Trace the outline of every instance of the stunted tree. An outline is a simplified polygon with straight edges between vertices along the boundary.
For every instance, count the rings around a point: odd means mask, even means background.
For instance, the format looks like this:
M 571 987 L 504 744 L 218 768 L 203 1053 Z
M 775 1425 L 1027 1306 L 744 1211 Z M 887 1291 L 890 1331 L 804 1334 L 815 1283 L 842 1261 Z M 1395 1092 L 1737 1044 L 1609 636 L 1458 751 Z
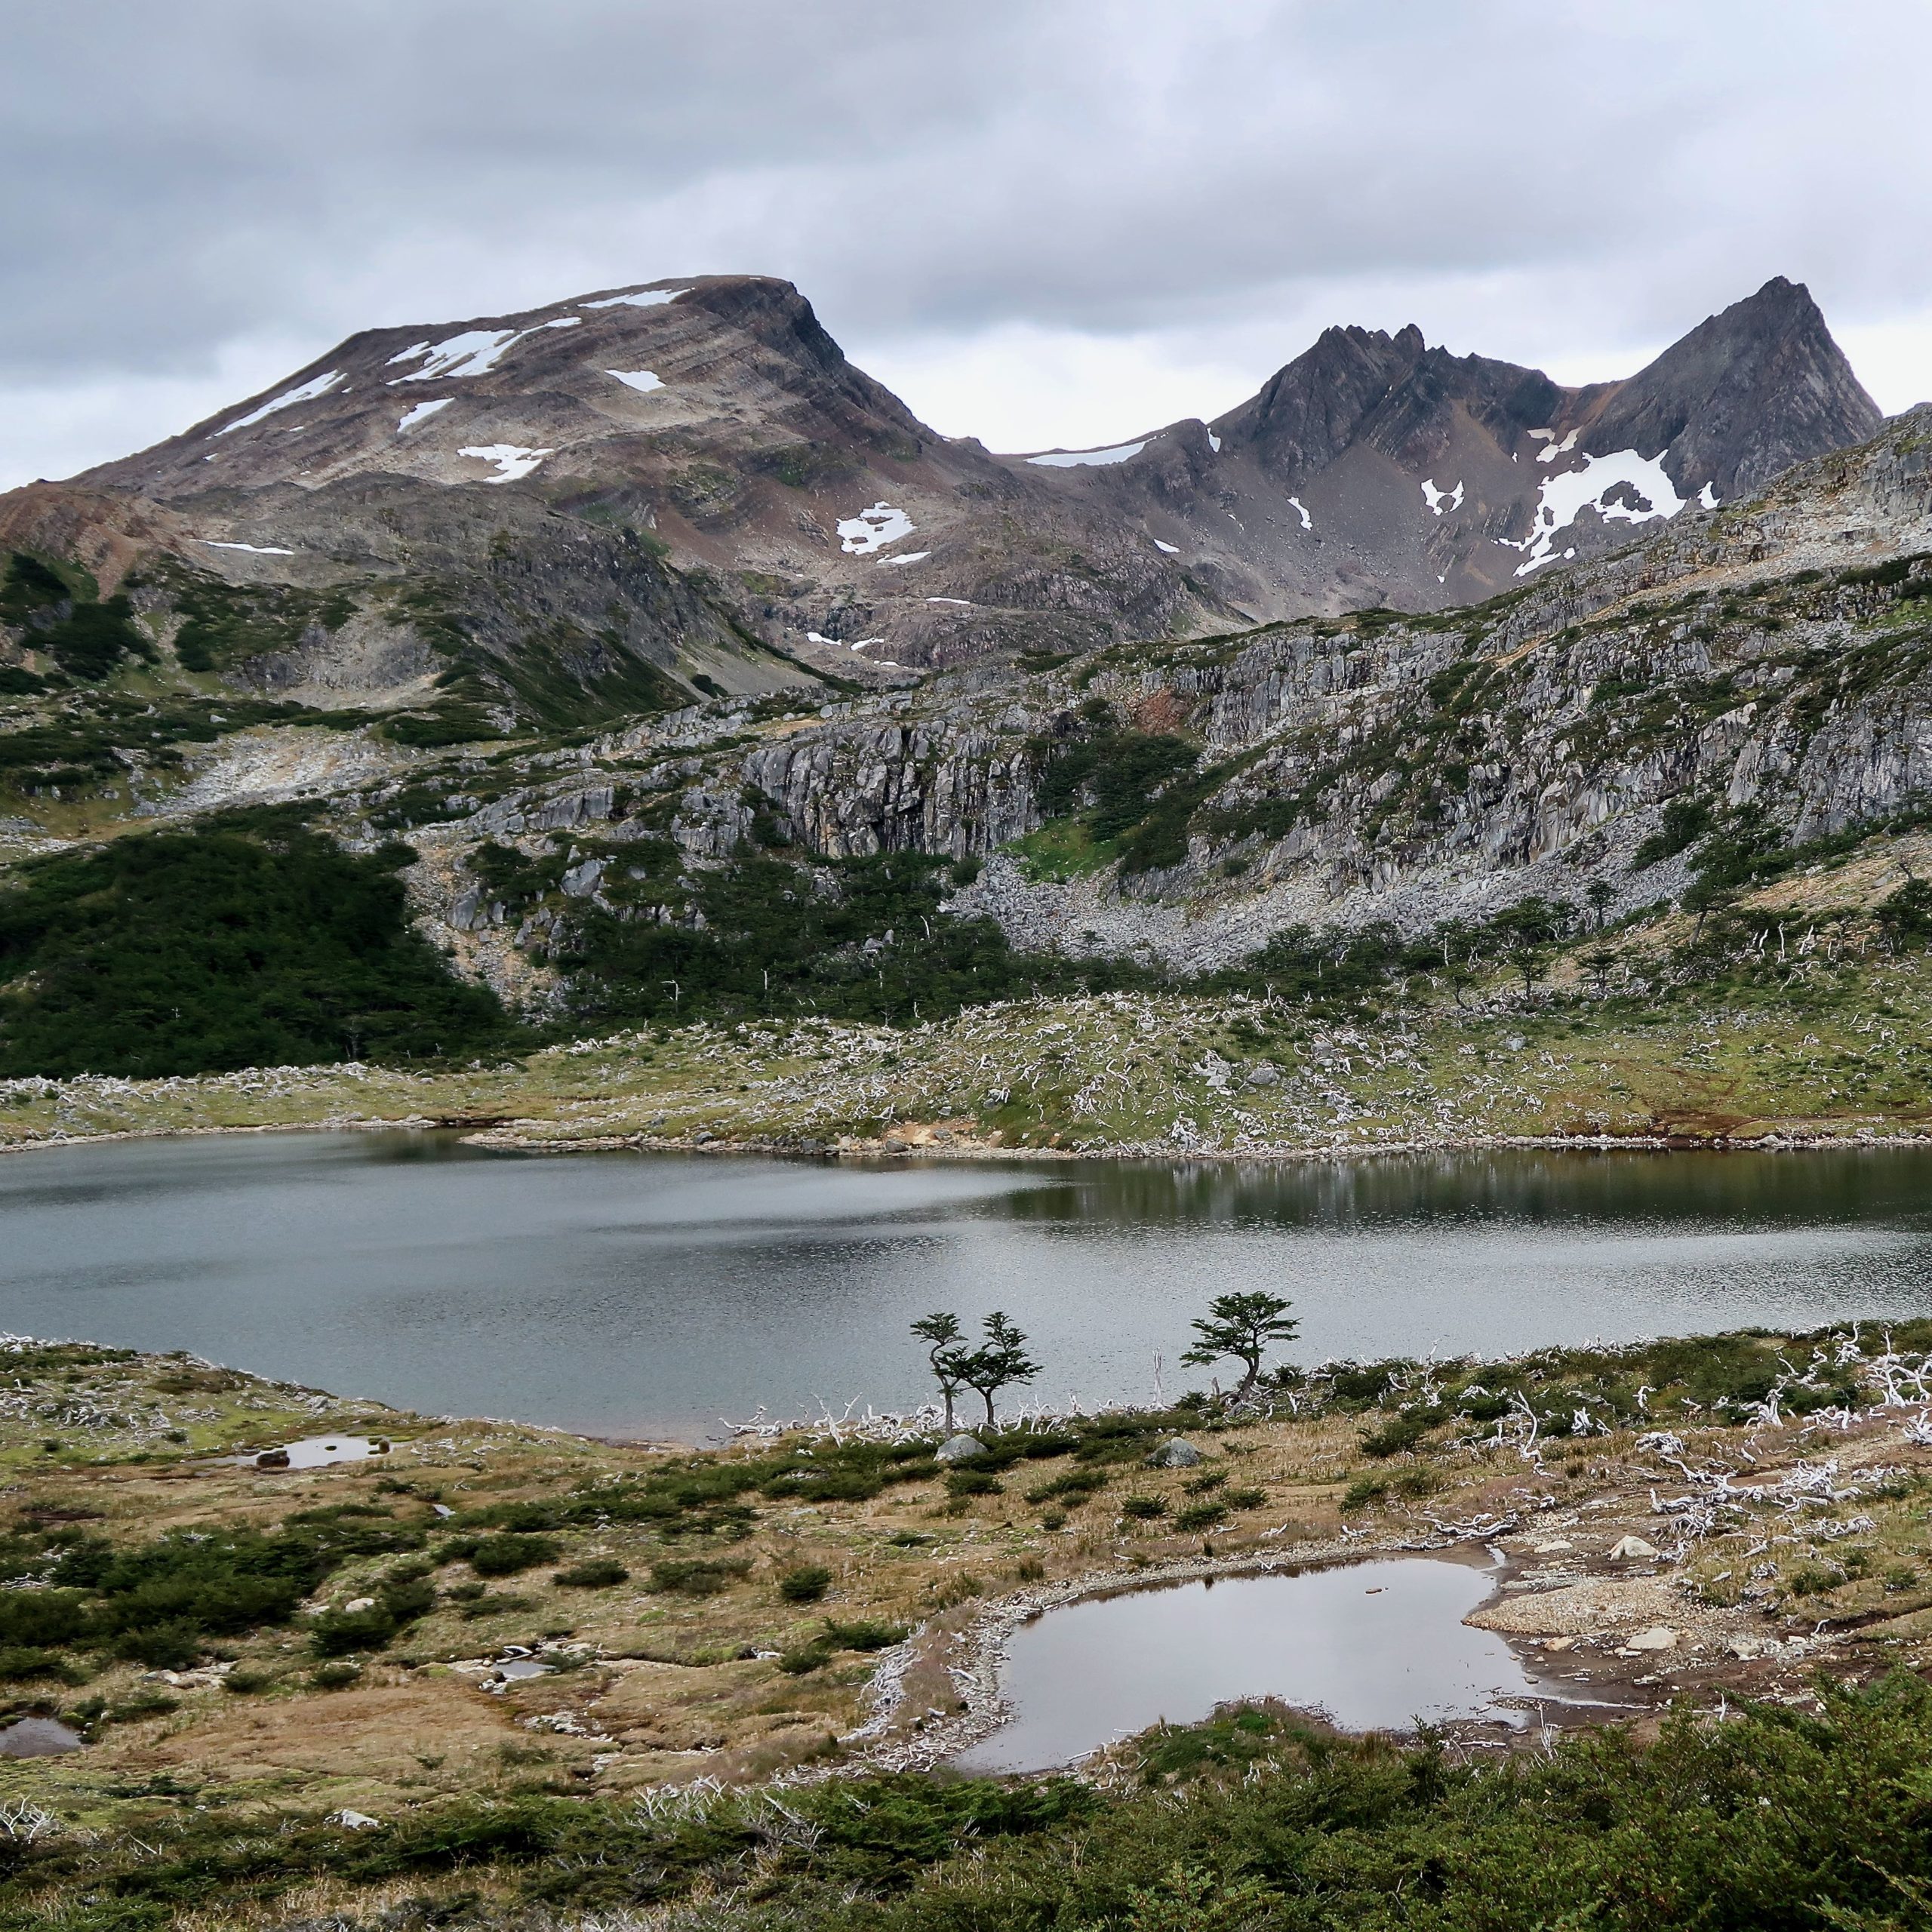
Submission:
M 1545 975 L 1558 946 L 1574 921 L 1574 908 L 1567 903 L 1531 897 L 1506 909 L 1491 921 L 1491 928 L 1509 964 L 1523 976 L 1525 999 L 1531 996 L 1536 982 Z
M 1002 1387 L 1031 1382 L 1041 1367 L 1026 1353 L 1026 1337 L 998 1310 L 986 1317 L 983 1327 L 986 1342 L 958 1362 L 961 1380 L 981 1396 L 986 1407 L 985 1424 L 989 1429 L 995 1426 L 995 1396 Z
M 964 1371 L 971 1355 L 964 1346 L 966 1337 L 956 1316 L 949 1312 L 936 1312 L 911 1324 L 913 1336 L 929 1343 L 928 1361 L 944 1404 L 945 1426 L 949 1435 L 957 1429 L 954 1403 L 961 1389 L 970 1385 Z
M 1238 1404 L 1251 1399 L 1260 1376 L 1263 1355 L 1272 1344 L 1291 1340 L 1298 1334 L 1298 1323 L 1287 1315 L 1292 1303 L 1263 1291 L 1227 1293 L 1210 1301 L 1208 1314 L 1192 1324 L 1200 1340 L 1180 1357 L 1183 1364 L 1210 1367 L 1223 1358 L 1232 1357 L 1242 1361 L 1246 1373 L 1233 1398 Z

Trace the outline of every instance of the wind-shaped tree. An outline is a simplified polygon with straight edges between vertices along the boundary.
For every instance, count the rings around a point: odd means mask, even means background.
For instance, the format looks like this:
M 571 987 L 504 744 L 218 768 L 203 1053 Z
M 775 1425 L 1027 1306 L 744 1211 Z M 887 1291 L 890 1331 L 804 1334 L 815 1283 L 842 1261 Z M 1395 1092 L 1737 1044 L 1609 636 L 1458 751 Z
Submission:
M 1038 1374 L 1041 1365 L 1025 1353 L 1026 1336 L 1011 1323 L 1002 1311 L 995 1311 L 986 1318 L 982 1327 L 986 1338 L 984 1345 L 965 1358 L 960 1367 L 963 1380 L 980 1395 L 986 1404 L 986 1426 L 989 1429 L 995 1426 L 995 1395 L 1001 1387 L 1029 1382 Z
M 969 1385 L 964 1371 L 971 1354 L 964 1347 L 965 1335 L 956 1316 L 949 1312 L 936 1312 L 912 1323 L 910 1330 L 915 1337 L 929 1343 L 928 1361 L 944 1403 L 946 1429 L 949 1435 L 956 1431 L 955 1401 L 960 1389 Z
M 1244 1362 L 1246 1374 L 1233 1398 L 1237 1404 L 1251 1399 L 1260 1374 L 1263 1357 L 1270 1344 L 1291 1340 L 1298 1333 L 1298 1323 L 1287 1315 L 1291 1302 L 1262 1291 L 1224 1294 L 1210 1302 L 1208 1315 L 1192 1324 L 1200 1340 L 1180 1358 L 1186 1365 L 1208 1366 L 1230 1355 Z

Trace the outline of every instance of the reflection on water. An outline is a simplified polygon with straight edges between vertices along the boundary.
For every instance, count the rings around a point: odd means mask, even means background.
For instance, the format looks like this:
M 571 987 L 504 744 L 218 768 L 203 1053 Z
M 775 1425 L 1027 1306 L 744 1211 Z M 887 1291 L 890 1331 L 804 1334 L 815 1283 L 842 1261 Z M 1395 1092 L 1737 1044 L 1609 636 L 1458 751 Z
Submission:
M 599 1432 L 703 1435 L 723 1417 L 918 1400 L 921 1363 L 906 1324 L 936 1307 L 974 1317 L 1001 1306 L 1032 1334 L 1047 1368 L 1036 1393 L 1055 1404 L 1152 1397 L 1158 1355 L 1169 1395 L 1190 1319 L 1216 1293 L 1263 1287 L 1295 1299 L 1303 1358 L 1516 1349 L 1546 1343 L 1922 1312 L 1932 1241 L 1932 1149 L 1707 1155 L 1510 1151 L 1274 1164 L 1172 1161 L 829 1166 L 726 1158 L 504 1154 L 463 1147 L 454 1135 L 316 1134 L 80 1146 L 0 1159 L 0 1328 L 201 1353 L 265 1373 L 435 1413 L 514 1416 Z
M 1013 1718 L 1001 1729 L 953 1761 L 960 1769 L 976 1773 L 1035 1771 L 1069 1764 L 1111 1742 L 1160 1722 L 1195 1723 L 1225 1702 L 1272 1697 L 1350 1731 L 1411 1730 L 1416 1724 L 1481 1718 L 1519 1726 L 1528 1719 L 1527 1700 L 1561 1700 L 1561 1690 L 1532 1678 L 1501 1638 L 1461 1622 L 1491 1595 L 1494 1580 L 1479 1570 L 1441 1560 L 1404 1558 L 1305 1573 L 1208 1580 L 1112 1595 L 1051 1610 L 1014 1633 L 1001 1685 Z

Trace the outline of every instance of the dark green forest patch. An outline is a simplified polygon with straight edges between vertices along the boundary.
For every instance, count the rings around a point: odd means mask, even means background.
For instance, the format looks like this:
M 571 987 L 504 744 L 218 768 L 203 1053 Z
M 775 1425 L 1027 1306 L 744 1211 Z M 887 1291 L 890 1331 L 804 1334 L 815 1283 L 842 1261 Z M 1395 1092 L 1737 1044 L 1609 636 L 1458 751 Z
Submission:
M 359 1058 L 404 1062 L 472 1053 L 503 1036 L 507 1023 L 493 995 L 454 979 L 440 955 L 411 928 L 398 869 L 414 856 L 400 844 L 365 855 L 346 853 L 286 811 L 226 814 L 197 829 L 126 838 L 88 854 L 57 855 L 24 867 L 19 884 L 0 894 L 0 1076 L 95 1072 L 147 1076 Z

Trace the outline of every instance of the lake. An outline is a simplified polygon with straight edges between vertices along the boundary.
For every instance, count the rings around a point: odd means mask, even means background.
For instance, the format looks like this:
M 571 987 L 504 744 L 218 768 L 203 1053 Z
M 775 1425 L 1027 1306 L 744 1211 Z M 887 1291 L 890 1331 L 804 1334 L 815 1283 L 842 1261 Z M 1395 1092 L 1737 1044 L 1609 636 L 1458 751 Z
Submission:
M 1932 1312 L 1932 1149 L 1694 1153 L 1500 1151 L 1271 1164 L 1185 1161 L 817 1164 L 734 1157 L 504 1152 L 466 1147 L 453 1133 L 297 1133 L 75 1146 L 0 1158 L 0 1328 L 202 1355 L 240 1367 L 432 1413 L 512 1417 L 592 1433 L 703 1438 L 725 1417 L 912 1404 L 924 1391 L 909 1321 L 944 1307 L 971 1321 L 1002 1307 L 1029 1332 L 1046 1367 L 1033 1393 L 1051 1404 L 1149 1399 L 1204 1380 L 1176 1367 L 1192 1318 L 1217 1293 L 1263 1287 L 1292 1297 L 1303 1330 L 1295 1358 L 1518 1350 L 1548 1343 Z

